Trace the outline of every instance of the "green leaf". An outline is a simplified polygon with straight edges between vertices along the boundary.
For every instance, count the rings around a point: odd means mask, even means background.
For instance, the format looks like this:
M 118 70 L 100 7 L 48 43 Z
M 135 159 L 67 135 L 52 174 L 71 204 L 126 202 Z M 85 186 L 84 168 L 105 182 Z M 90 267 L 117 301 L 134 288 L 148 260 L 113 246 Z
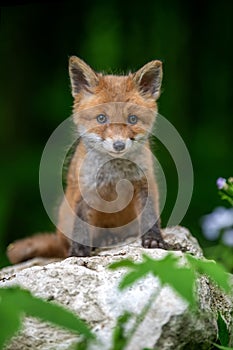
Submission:
M 219 264 L 212 260 L 200 259 L 194 257 L 189 254 L 186 254 L 187 259 L 193 268 L 194 268 L 201 274 L 205 274 L 221 288 L 225 290 L 227 293 L 231 291 L 229 281 L 229 277 L 224 268 Z
M 169 284 L 172 287 L 182 296 L 188 301 L 192 304 L 194 302 L 193 297 L 193 284 L 195 279 L 192 271 L 186 267 L 181 267 L 177 264 L 179 260 L 173 253 L 169 253 L 161 260 L 155 260 L 146 255 L 143 256 L 145 263 L 144 269 L 149 268 L 153 275 L 158 277 L 163 285 Z
M 121 281 L 119 285 L 119 289 L 121 289 L 121 290 L 131 285 L 137 281 L 139 279 L 143 278 L 148 272 L 143 269 L 140 269 L 140 268 L 135 271 L 129 273 L 125 275 L 123 279 Z
M 132 316 L 132 314 L 126 311 L 124 314 L 118 317 L 116 326 L 115 326 L 113 334 L 112 345 L 111 350 L 123 350 L 127 344 L 128 340 L 126 335 L 125 332 L 125 326 L 128 321 Z
M 67 328 L 75 332 L 81 333 L 83 335 L 87 338 L 93 338 L 93 335 L 83 321 L 82 321 L 76 316 L 72 313 L 64 308 L 56 304 L 50 303 L 38 298 L 34 297 L 28 291 L 23 291 L 18 297 L 18 301 L 25 312 L 27 314 L 34 317 L 38 317 L 42 320 L 51 322 L 59 326 Z
M 0 332 L 0 349 L 3 349 L 4 344 L 20 329 L 21 321 L 21 317 L 18 309 L 14 304 L 10 303 L 9 303 L 7 299 L 0 296 L 0 317 L 1 321 Z
M 219 311 L 218 316 L 218 321 L 217 319 L 218 328 L 218 335 L 221 345 L 226 346 L 229 344 L 229 334 L 225 320 L 224 320 Z
M 203 259 L 199 259 L 194 257 L 189 254 L 186 254 L 187 261 L 189 262 L 189 266 L 179 266 L 180 258 L 176 256 L 172 253 L 168 253 L 162 260 L 155 260 L 146 255 L 143 255 L 143 261 L 138 263 L 128 260 L 124 260 L 113 264 L 110 268 L 114 269 L 118 268 L 127 267 L 130 271 L 123 277 L 118 288 L 123 289 L 131 285 L 148 274 L 151 273 L 159 278 L 162 285 L 169 285 L 182 297 L 187 301 L 188 301 L 191 307 L 196 307 L 196 301 L 194 293 L 194 288 L 196 281 L 196 273 L 205 274 L 227 292 L 230 291 L 229 279 L 227 274 L 221 265 L 218 264 L 214 261 Z
M 233 207 L 233 198 L 231 197 L 227 194 L 223 192 L 219 191 L 220 196 L 222 200 L 227 200 Z
M 18 287 L 12 287 L 10 288 L 4 288 L 0 289 L 0 298 L 1 302 L 0 317 L 1 319 L 5 319 L 5 314 L 8 313 L 8 317 L 6 318 L 5 327 L 10 329 L 12 329 L 9 334 L 11 337 L 15 331 L 20 328 L 20 322 L 21 316 L 25 314 L 25 313 L 29 316 L 37 317 L 44 321 L 53 323 L 56 325 L 69 329 L 69 330 L 83 335 L 87 339 L 93 339 L 94 336 L 84 322 L 79 319 L 79 318 L 69 311 L 58 305 L 47 302 L 32 295 L 29 291 L 23 290 Z
M 145 276 L 150 272 L 151 272 L 150 262 L 148 263 L 147 259 L 146 261 L 146 256 L 143 256 L 144 261 L 140 263 L 131 261 L 132 260 L 127 259 L 114 263 L 109 266 L 109 268 L 114 269 L 126 267 L 134 271 L 131 272 L 125 275 L 119 285 L 119 289 L 123 289 L 131 285 L 139 279 Z
M 77 344 L 76 345 L 74 349 L 75 350 L 87 350 L 88 346 L 88 343 L 89 341 L 85 339 L 85 340 Z
M 206 248 L 205 249 L 205 254 L 207 259 L 212 259 L 214 256 L 214 259 L 218 262 L 219 262 L 225 267 L 227 272 L 233 271 L 233 266 L 232 251 L 232 247 L 224 245 L 222 242 L 217 243 L 219 244 Z
M 233 350 L 233 348 L 231 347 L 227 347 L 219 345 L 215 343 L 212 344 L 219 349 L 224 350 Z
M 114 270 L 119 268 L 124 267 L 134 268 L 135 264 L 132 260 L 126 259 L 119 261 L 113 263 L 108 266 L 108 268 Z
M 156 261 L 156 264 L 153 265 L 153 271 L 154 275 L 159 277 L 162 284 L 164 285 L 168 284 L 187 301 L 189 302 L 192 307 L 194 307 L 196 303 L 194 295 L 194 287 L 196 278 L 193 270 L 187 267 L 179 266 L 177 265 L 179 258 L 172 254 L 168 254 L 163 260 Z

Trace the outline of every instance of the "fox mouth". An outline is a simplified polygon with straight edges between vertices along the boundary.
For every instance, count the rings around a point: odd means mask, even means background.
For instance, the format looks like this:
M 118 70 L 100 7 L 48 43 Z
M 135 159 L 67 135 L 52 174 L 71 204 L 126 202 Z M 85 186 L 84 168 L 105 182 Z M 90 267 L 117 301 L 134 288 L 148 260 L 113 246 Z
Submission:
M 127 150 L 125 149 L 121 151 L 116 151 L 114 150 L 108 151 L 109 154 L 113 156 L 117 156 L 125 154 Z

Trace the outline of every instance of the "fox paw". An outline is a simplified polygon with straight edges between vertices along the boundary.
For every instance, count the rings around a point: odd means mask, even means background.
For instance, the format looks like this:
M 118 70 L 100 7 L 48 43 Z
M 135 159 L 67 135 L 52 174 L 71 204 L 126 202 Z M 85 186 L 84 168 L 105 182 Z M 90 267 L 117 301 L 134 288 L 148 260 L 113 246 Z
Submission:
M 72 241 L 70 249 L 69 256 L 83 257 L 90 256 L 91 254 L 91 248 L 88 246 L 83 245 L 74 241 Z
M 166 250 L 168 250 L 168 245 L 164 240 L 160 232 L 161 231 L 155 230 L 157 231 L 151 230 L 149 230 L 142 238 L 142 246 L 145 248 L 158 248 Z

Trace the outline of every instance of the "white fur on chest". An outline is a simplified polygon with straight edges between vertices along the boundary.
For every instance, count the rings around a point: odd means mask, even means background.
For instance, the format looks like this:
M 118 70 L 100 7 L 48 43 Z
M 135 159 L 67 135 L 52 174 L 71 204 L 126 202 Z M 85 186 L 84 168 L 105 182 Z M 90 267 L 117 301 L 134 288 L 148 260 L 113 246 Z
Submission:
M 79 172 L 79 181 L 80 185 L 85 187 L 89 190 L 95 188 L 101 187 L 109 184 L 113 185 L 118 183 L 121 179 L 126 179 L 130 181 L 137 181 L 144 177 L 146 169 L 145 164 L 145 160 L 139 154 L 136 160 L 129 156 L 125 156 L 121 158 L 114 158 L 107 154 L 93 150 L 88 153 L 82 163 L 81 168 Z

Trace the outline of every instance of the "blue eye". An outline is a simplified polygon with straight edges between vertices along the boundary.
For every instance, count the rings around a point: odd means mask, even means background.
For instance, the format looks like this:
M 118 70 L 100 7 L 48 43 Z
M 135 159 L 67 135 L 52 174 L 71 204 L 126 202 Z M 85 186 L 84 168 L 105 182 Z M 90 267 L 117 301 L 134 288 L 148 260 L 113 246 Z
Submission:
M 129 115 L 128 118 L 128 123 L 133 125 L 137 123 L 138 119 L 139 118 L 135 115 Z
M 103 124 L 107 122 L 107 117 L 105 115 L 101 114 L 96 117 L 98 118 L 96 118 L 98 123 Z

